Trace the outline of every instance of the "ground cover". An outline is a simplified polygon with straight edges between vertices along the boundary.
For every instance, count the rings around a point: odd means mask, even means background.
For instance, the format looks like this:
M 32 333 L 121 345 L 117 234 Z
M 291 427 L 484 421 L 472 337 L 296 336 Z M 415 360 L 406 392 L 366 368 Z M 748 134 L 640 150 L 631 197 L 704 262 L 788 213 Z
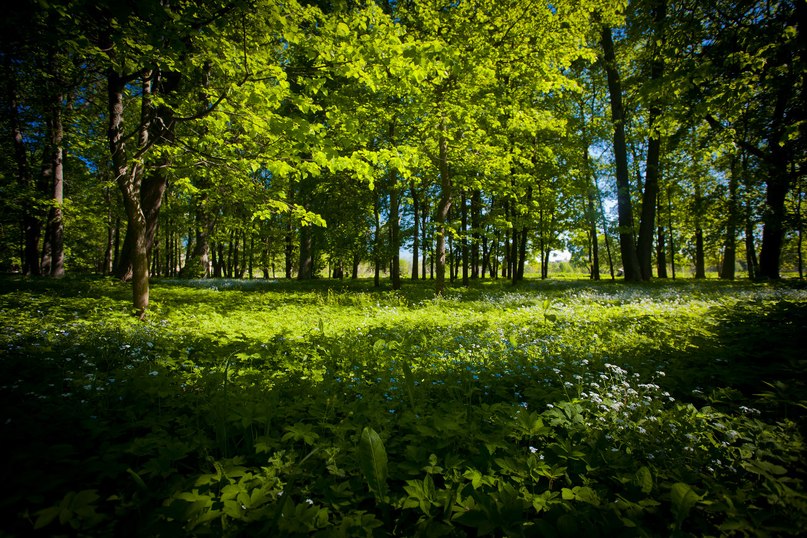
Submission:
M 370 282 L 156 281 L 152 295 L 153 308 L 145 324 L 133 320 L 128 311 L 129 287 L 111 280 L 74 278 L 58 281 L 0 278 L 0 409 L 6 483 L 0 535 L 171 536 L 215 535 L 428 536 L 506 535 L 513 536 L 799 535 L 807 532 L 804 449 L 806 391 L 803 380 L 807 342 L 807 290 L 795 285 L 682 281 L 631 286 L 583 281 L 529 281 L 517 287 L 489 281 L 433 299 L 430 284 L 407 284 L 403 291 L 375 290 Z

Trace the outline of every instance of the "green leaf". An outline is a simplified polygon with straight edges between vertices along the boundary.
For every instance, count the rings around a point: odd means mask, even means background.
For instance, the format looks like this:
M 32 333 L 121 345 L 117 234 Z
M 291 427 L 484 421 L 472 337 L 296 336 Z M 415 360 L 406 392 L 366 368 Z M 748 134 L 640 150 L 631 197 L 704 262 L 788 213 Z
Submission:
M 637 471 L 635 476 L 637 485 L 641 488 L 641 490 L 644 494 L 648 494 L 652 491 L 653 485 L 652 475 L 649 469 L 645 465 Z
M 671 498 L 673 514 L 676 520 L 676 528 L 680 529 L 683 522 L 686 518 L 690 511 L 701 498 L 688 484 L 678 482 L 674 484 L 671 489 Z
M 375 430 L 369 427 L 365 427 L 362 432 L 358 450 L 359 462 L 361 470 L 364 475 L 370 489 L 379 501 L 385 502 L 387 490 L 387 456 L 385 448 L 381 439 Z

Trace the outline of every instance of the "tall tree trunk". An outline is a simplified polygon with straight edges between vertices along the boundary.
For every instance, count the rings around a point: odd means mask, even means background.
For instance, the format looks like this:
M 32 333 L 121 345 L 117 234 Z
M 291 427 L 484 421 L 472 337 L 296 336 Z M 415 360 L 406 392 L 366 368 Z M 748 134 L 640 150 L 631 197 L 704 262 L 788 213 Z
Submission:
M 33 173 L 29 162 L 27 149 L 19 116 L 19 105 L 17 97 L 16 79 L 11 62 L 11 55 L 3 53 L 6 88 L 5 88 L 8 106 L 7 111 L 13 144 L 17 178 L 18 183 L 22 192 L 31 192 L 34 186 Z M 42 225 L 31 204 L 27 201 L 23 204 L 21 220 L 23 239 L 23 248 L 21 253 L 22 273 L 27 276 L 31 275 L 38 276 L 40 272 L 40 258 L 39 245 Z
M 106 276 L 111 274 L 113 269 L 114 225 L 111 193 L 109 188 L 105 187 L 104 190 L 104 198 L 107 208 L 107 237 L 103 264 L 102 269 L 102 274 Z
M 657 200 L 657 209 L 656 213 L 657 223 L 657 244 L 656 248 L 657 268 L 658 278 L 668 278 L 666 256 L 666 244 L 665 229 L 663 225 L 661 207 L 661 194 L 659 193 Z
M 471 225 L 472 229 L 471 256 L 471 279 L 478 279 L 480 276 L 480 253 L 481 231 L 481 219 L 482 203 L 481 192 L 478 188 L 472 192 L 471 203 Z
M 51 154 L 52 206 L 49 213 L 48 223 L 50 242 L 50 276 L 57 278 L 63 277 L 65 272 L 64 265 L 64 225 L 62 212 L 63 202 L 64 175 L 63 150 L 62 95 L 57 93 L 51 106 L 50 115 L 50 130 L 51 135 L 50 146 Z
M 736 233 L 738 217 L 737 189 L 738 187 L 738 174 L 736 162 L 736 158 L 732 156 L 730 166 L 728 210 L 726 226 L 726 233 L 724 243 L 724 247 L 723 262 L 720 273 L 720 279 L 734 280 L 735 276 L 736 254 Z
M 300 236 L 300 259 L 298 273 L 298 280 L 305 280 L 313 278 L 313 229 L 311 225 L 305 225 L 301 227 Z
M 428 220 L 429 207 L 427 195 L 424 192 L 423 205 L 421 211 L 422 217 L 421 228 L 422 238 L 421 251 L 422 249 L 421 278 L 426 281 L 427 263 L 431 246 L 428 235 L 427 218 Z
M 660 98 L 654 96 L 650 107 L 648 120 L 650 131 L 646 162 L 644 188 L 637 245 L 637 256 L 642 280 L 650 280 L 652 276 L 652 253 L 654 228 L 656 223 L 656 211 L 660 170 L 659 169 L 660 152 L 662 139 L 658 129 L 657 121 L 661 113 L 659 104 Z M 653 51 L 653 58 L 651 62 L 649 84 L 655 86 L 659 84 L 663 77 L 664 71 L 664 57 L 661 49 L 664 42 L 664 27 L 666 15 L 666 0 L 654 0 L 651 10 L 653 20 L 654 34 L 651 40 L 651 47 Z
M 766 182 L 766 210 L 763 216 L 763 223 L 762 244 L 759 259 L 759 272 L 758 277 L 763 279 L 776 280 L 780 279 L 780 264 L 781 252 L 784 239 L 785 219 L 785 202 L 787 195 L 789 179 L 786 168 L 788 163 L 784 162 L 780 165 L 771 165 L 771 173 Z
M 804 225 L 802 207 L 803 195 L 802 180 L 800 179 L 797 183 L 797 190 L 796 194 L 797 196 L 796 213 L 797 231 L 797 254 L 799 279 L 804 280 L 803 253 L 803 231 Z
M 443 296 L 445 289 L 446 251 L 446 226 L 449 210 L 451 206 L 451 193 L 452 187 L 448 172 L 448 155 L 446 135 L 446 120 L 442 117 L 439 129 L 439 161 L 438 165 L 441 184 L 441 194 L 435 217 L 436 229 L 436 274 L 435 291 L 437 296 Z
M 701 227 L 697 225 L 695 232 L 696 253 L 695 254 L 695 279 L 702 279 L 706 278 L 705 269 L 704 243 L 703 236 L 703 231 Z
M 411 276 L 412 280 L 417 280 L 419 276 L 419 266 L 418 262 L 419 254 L 419 218 L 420 220 L 419 210 L 420 210 L 418 197 L 414 182 L 413 180 L 410 184 L 410 189 L 412 194 L 413 206 L 413 219 L 414 227 L 413 232 L 412 267 Z
M 461 244 L 462 270 L 462 285 L 466 287 L 469 286 L 469 256 L 468 233 L 468 215 L 467 200 L 465 190 L 462 190 L 461 195 L 461 231 L 462 235 Z
M 668 208 L 668 228 L 669 232 L 670 254 L 670 258 L 672 279 L 676 280 L 675 252 L 675 248 L 673 224 L 672 212 L 672 208 L 671 187 L 668 186 L 667 194 Z
M 695 179 L 694 213 L 695 225 L 695 279 L 702 279 L 706 277 L 705 272 L 705 262 L 702 224 L 703 212 L 703 204 L 704 202 L 701 189 L 700 179 Z
M 107 75 L 108 89 L 108 106 L 109 122 L 108 139 L 115 180 L 122 194 L 127 218 L 128 229 L 132 230 L 132 245 L 129 252 L 132 266 L 132 290 L 133 306 L 135 313 L 140 319 L 144 319 L 149 301 L 149 269 L 146 240 L 146 223 L 141 204 L 140 191 L 142 174 L 139 161 L 135 158 L 133 166 L 129 166 L 125 143 L 123 94 L 128 81 L 111 68 Z M 139 149 L 145 148 L 148 142 L 147 137 L 148 128 L 146 116 L 141 115 Z M 149 76 L 144 76 L 143 108 L 148 107 Z M 108 53 L 114 62 L 114 56 L 111 46 Z
M 393 290 L 399 290 L 401 286 L 400 261 L 400 228 L 399 201 L 396 172 L 391 169 L 389 173 L 390 193 L 390 235 L 391 243 L 390 247 L 391 263 L 391 284 Z
M 583 169 L 587 175 L 586 180 L 587 184 L 586 189 L 586 209 L 588 224 L 588 229 L 591 247 L 591 266 L 590 279 L 595 280 L 600 280 L 600 267 L 597 222 L 597 213 L 595 203 L 595 199 L 598 195 L 598 189 L 596 184 L 596 180 L 593 176 L 590 164 L 589 145 L 587 142 L 583 150 Z
M 627 160 L 627 151 L 624 126 L 624 110 L 622 102 L 622 91 L 615 54 L 611 29 L 603 26 L 601 33 L 605 67 L 608 82 L 613 129 L 613 140 L 616 169 L 617 201 L 620 232 L 620 249 L 626 281 L 640 281 L 642 277 L 634 241 L 633 218 Z
M 373 250 L 374 272 L 374 287 L 380 287 L 380 275 L 381 255 L 380 251 L 381 247 L 380 242 L 381 236 L 380 227 L 380 204 L 379 199 L 380 193 L 376 190 L 374 194 L 374 227 Z

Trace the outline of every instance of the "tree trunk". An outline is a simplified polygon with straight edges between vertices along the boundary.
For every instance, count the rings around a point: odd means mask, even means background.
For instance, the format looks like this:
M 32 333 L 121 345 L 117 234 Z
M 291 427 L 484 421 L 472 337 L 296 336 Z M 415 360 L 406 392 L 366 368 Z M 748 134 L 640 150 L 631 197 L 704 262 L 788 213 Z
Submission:
M 23 192 L 30 191 L 34 187 L 33 175 L 30 165 L 26 146 L 19 117 L 19 104 L 17 98 L 17 92 L 10 54 L 3 54 L 8 106 L 7 110 L 13 145 L 18 184 Z M 41 223 L 30 203 L 23 203 L 21 223 L 23 235 L 22 266 L 22 274 L 38 276 L 40 272 L 40 260 L 39 243 L 41 235 Z
M 730 166 L 728 210 L 726 226 L 726 234 L 724 244 L 723 262 L 720 273 L 720 279 L 734 280 L 735 276 L 736 254 L 736 232 L 738 217 L 737 190 L 738 184 L 736 158 L 732 156 Z
M 64 171 L 64 153 L 62 144 L 63 136 L 62 111 L 62 94 L 54 96 L 54 101 L 51 105 L 50 130 L 51 135 L 50 146 L 51 153 L 52 205 L 49 214 L 48 222 L 50 243 L 50 276 L 57 278 L 63 277 L 65 272 L 64 265 L 64 226 L 62 212 L 63 203 Z
M 665 231 L 662 220 L 661 205 L 661 196 L 659 193 L 656 213 L 657 223 L 657 246 L 656 250 L 657 264 L 657 270 L 658 278 L 668 279 L 666 257 L 666 242 Z
M 401 286 L 400 261 L 400 229 L 399 200 L 395 170 L 390 170 L 389 176 L 390 188 L 390 235 L 391 243 L 390 247 L 391 261 L 391 284 L 393 290 L 399 290 Z
M 468 235 L 468 216 L 467 199 L 464 189 L 461 194 L 461 231 L 462 235 L 461 244 L 462 270 L 462 284 L 465 288 L 469 286 L 469 249 L 467 233 Z
M 655 213 L 657 204 L 659 177 L 660 173 L 659 166 L 661 143 L 661 136 L 658 131 L 657 121 L 661 113 L 659 104 L 660 98 L 652 97 L 653 104 L 650 106 L 648 122 L 650 131 L 646 161 L 645 180 L 637 245 L 637 256 L 642 280 L 650 280 L 652 276 L 652 266 L 653 234 L 656 221 Z M 649 85 L 657 85 L 661 80 L 664 73 L 664 57 L 660 49 L 664 40 L 664 24 L 666 16 L 666 0 L 655 0 L 651 9 L 654 28 L 654 35 L 650 42 L 654 55 L 651 63 Z
M 123 117 L 124 111 L 123 96 L 127 80 L 110 68 L 107 75 L 108 89 L 108 106 L 109 122 L 108 139 L 115 180 L 122 194 L 127 218 L 128 229 L 131 229 L 133 238 L 129 253 L 132 265 L 132 290 L 133 306 L 135 313 L 140 319 L 144 319 L 149 300 L 149 269 L 146 240 L 146 223 L 140 200 L 141 174 L 140 165 L 136 162 L 130 169 L 127 158 Z M 143 139 L 147 132 L 147 125 L 143 125 L 145 118 L 141 118 L 141 124 L 139 146 L 144 148 L 147 141 Z M 144 77 L 144 91 L 146 91 L 148 77 Z M 142 99 L 148 100 L 145 94 Z M 110 49 L 109 55 L 114 55 Z
M 778 280 L 780 276 L 780 264 L 781 252 L 784 238 L 785 220 L 785 202 L 788 190 L 787 163 L 783 162 L 780 170 L 780 165 L 770 165 L 774 169 L 766 182 L 766 211 L 763 217 L 762 245 L 759 258 L 759 278 L 773 280 Z
M 413 206 L 413 219 L 414 227 L 413 232 L 412 267 L 411 276 L 412 280 L 418 280 L 419 274 L 419 266 L 418 262 L 419 254 L 419 221 L 420 217 L 419 210 L 420 210 L 418 197 L 414 182 L 413 180 L 410 184 L 410 189 L 412 194 Z
M 610 28 L 603 27 L 601 32 L 605 66 L 608 82 L 613 129 L 613 139 L 616 168 L 617 199 L 620 233 L 620 249 L 626 281 L 640 281 L 642 277 L 634 241 L 633 218 L 627 162 L 627 152 L 624 125 L 624 110 L 622 102 L 622 90 L 616 60 L 612 36 Z
M 706 278 L 705 271 L 705 263 L 703 235 L 703 230 L 698 226 L 695 231 L 696 252 L 695 257 L 695 279 L 702 279 Z
M 443 296 L 445 289 L 446 247 L 446 224 L 451 203 L 451 182 L 448 173 L 448 160 L 445 118 L 440 122 L 439 145 L 439 161 L 438 165 L 441 183 L 441 194 L 435 218 L 436 226 L 436 272 L 435 293 L 439 296 Z
M 307 280 L 313 278 L 313 231 L 311 225 L 303 225 L 300 232 L 301 237 L 300 242 L 300 259 L 298 273 L 298 280 Z
M 380 243 L 380 211 L 379 194 L 377 190 L 374 193 L 374 227 L 373 250 L 374 272 L 374 287 L 380 287 L 380 266 L 381 262 Z
M 481 215 L 482 205 L 481 192 L 478 188 L 472 192 L 471 203 L 471 226 L 472 230 L 471 255 L 471 279 L 478 279 L 480 276 L 480 263 L 481 223 Z

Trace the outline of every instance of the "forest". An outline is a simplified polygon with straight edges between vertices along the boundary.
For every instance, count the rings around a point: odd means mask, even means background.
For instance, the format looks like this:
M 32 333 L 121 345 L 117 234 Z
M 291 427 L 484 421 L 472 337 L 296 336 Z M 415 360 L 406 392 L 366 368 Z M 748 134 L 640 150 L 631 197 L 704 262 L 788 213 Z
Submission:
M 0 19 L 0 399 L 6 490 L 0 503 L 0 535 L 85 536 L 798 536 L 807 533 L 805 339 L 807 328 L 804 245 L 807 5 L 803 0 L 332 0 L 20 0 Z

